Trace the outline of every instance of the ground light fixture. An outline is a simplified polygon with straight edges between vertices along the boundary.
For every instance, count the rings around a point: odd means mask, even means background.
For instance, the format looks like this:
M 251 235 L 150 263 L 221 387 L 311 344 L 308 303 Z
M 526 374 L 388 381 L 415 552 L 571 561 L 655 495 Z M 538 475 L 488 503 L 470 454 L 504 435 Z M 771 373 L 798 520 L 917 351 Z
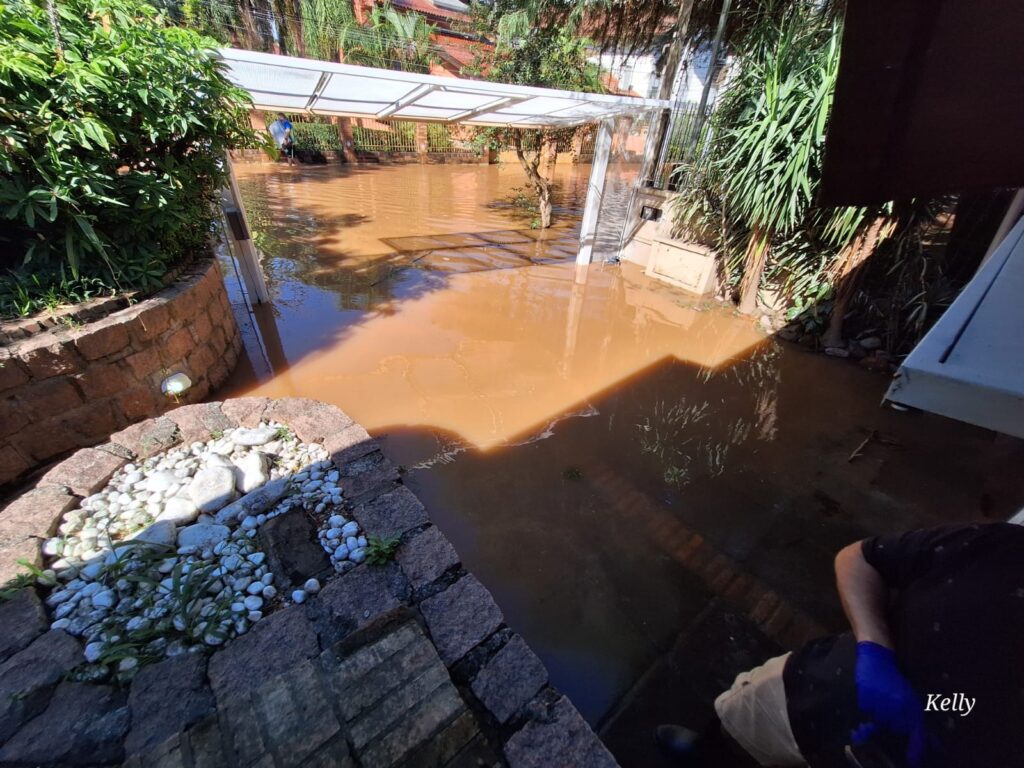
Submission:
M 169 376 L 162 381 L 160 386 L 163 394 L 168 397 L 171 397 L 177 400 L 179 396 L 187 392 L 192 385 L 191 379 L 184 373 L 178 372 Z

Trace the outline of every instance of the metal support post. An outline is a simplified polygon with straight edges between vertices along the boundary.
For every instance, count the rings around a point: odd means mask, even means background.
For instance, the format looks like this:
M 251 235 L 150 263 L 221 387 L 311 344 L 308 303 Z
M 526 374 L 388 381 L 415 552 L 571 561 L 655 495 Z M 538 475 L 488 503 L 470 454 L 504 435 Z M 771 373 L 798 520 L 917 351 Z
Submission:
M 228 184 L 222 191 L 222 208 L 228 224 L 227 235 L 234 243 L 232 250 L 237 256 L 240 270 L 248 294 L 252 302 L 262 304 L 270 302 L 270 294 L 260 265 L 257 251 L 252 241 L 244 206 L 237 184 L 230 157 L 224 156 L 228 172 Z
M 580 247 L 577 257 L 577 264 L 588 264 L 592 261 L 598 223 L 598 218 L 603 198 L 612 140 L 611 120 L 604 120 L 600 122 L 595 143 L 594 154 L 581 226 Z

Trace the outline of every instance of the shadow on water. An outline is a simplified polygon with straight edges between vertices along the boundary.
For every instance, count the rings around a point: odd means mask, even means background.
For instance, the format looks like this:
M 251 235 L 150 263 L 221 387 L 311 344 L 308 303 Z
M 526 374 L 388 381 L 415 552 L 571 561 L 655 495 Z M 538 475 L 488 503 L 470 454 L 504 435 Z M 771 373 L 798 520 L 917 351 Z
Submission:
M 357 174 L 306 186 L 288 181 L 298 198 L 280 203 L 258 171 L 245 178 L 248 205 L 263 193 L 274 222 L 284 216 L 268 266 L 275 296 L 274 307 L 256 308 L 264 345 L 221 395 L 309 396 L 336 404 L 370 429 L 462 556 L 464 563 L 490 588 L 510 624 L 543 659 L 555 685 L 568 694 L 625 766 L 657 766 L 648 730 L 659 721 L 697 722 L 735 674 L 794 642 L 794 633 L 767 629 L 740 592 L 769 591 L 811 632 L 835 630 L 844 620 L 832 586 L 832 557 L 841 546 L 869 534 L 975 518 L 1003 519 L 1024 504 L 1021 443 L 938 417 L 879 409 L 885 377 L 765 339 L 745 318 L 649 281 L 631 265 L 574 268 L 566 234 L 523 231 L 486 204 L 522 180 L 482 168 L 426 167 Z M 421 187 L 459 191 L 413 211 Z M 739 580 L 714 578 L 724 562 Z M 366 220 L 338 224 L 361 209 Z M 385 253 L 402 257 L 391 270 Z

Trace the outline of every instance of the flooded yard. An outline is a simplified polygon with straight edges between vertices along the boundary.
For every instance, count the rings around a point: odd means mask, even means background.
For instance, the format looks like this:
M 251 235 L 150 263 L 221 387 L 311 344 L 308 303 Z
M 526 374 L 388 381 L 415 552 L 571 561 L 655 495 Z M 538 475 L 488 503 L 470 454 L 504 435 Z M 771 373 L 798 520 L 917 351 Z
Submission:
M 1004 519 L 1024 504 L 1020 442 L 935 416 L 880 407 L 887 378 L 765 337 L 752 322 L 724 308 L 650 281 L 633 264 L 575 266 L 577 223 L 590 167 L 558 166 L 555 228 L 542 232 L 506 200 L 526 181 L 518 166 L 436 165 L 289 168 L 255 164 L 237 169 L 275 301 L 250 315 L 236 302 L 249 354 L 221 395 L 311 396 L 337 405 L 373 432 L 469 567 L 490 589 L 511 625 L 545 661 L 553 681 L 596 727 L 623 765 L 654 765 L 648 728 L 660 720 L 693 719 L 738 671 L 806 634 L 842 628 L 844 619 L 832 586 L 832 558 L 838 547 L 869 534 L 974 518 Z M 753 609 L 748 595 L 771 593 L 795 619 L 775 628 Z M 736 578 L 716 578 L 708 563 L 724 563 Z M 615 182 L 625 190 L 631 171 L 620 168 Z

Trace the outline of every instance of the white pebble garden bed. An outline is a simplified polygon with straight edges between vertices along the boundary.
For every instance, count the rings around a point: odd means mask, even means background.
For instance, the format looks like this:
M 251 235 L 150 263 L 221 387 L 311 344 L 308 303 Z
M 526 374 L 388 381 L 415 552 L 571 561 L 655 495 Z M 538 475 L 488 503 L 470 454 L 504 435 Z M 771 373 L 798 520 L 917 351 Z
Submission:
M 289 602 L 301 603 L 321 586 L 312 578 L 301 588 L 279 595 L 259 544 L 258 529 L 268 520 L 297 508 L 317 522 L 319 540 L 338 572 L 366 560 L 368 544 L 357 523 L 343 515 L 339 473 L 321 445 L 301 443 L 287 427 L 272 421 L 253 428 L 235 428 L 204 442 L 181 446 L 117 471 L 106 487 L 63 516 L 57 536 L 47 540 L 42 549 L 50 564 L 45 574 L 55 585 L 46 602 L 52 613 L 52 626 L 84 639 L 86 660 L 98 677 L 115 670 L 120 677 L 129 677 L 140 664 L 221 644 L 244 632 L 275 608 Z

